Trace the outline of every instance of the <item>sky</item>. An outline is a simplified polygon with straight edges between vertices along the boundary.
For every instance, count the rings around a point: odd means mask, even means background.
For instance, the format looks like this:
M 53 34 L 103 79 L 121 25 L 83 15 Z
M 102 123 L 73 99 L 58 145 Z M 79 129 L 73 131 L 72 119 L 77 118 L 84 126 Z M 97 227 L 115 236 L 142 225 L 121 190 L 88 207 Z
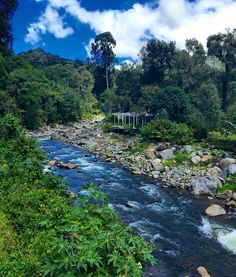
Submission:
M 208 36 L 219 32 L 224 32 L 229 28 L 231 29 L 236 28 L 236 0 L 79 0 L 18 0 L 19 6 L 13 19 L 13 27 L 14 39 L 13 50 L 17 53 L 39 47 L 50 53 L 59 55 L 65 58 L 86 60 L 89 54 L 91 41 L 100 33 L 110 31 L 117 42 L 115 53 L 119 59 L 128 60 L 134 60 L 138 59 L 138 54 L 140 50 L 146 43 L 148 39 L 155 38 L 167 41 L 175 41 L 178 48 L 184 48 L 185 40 L 189 38 L 197 38 L 205 47 Z

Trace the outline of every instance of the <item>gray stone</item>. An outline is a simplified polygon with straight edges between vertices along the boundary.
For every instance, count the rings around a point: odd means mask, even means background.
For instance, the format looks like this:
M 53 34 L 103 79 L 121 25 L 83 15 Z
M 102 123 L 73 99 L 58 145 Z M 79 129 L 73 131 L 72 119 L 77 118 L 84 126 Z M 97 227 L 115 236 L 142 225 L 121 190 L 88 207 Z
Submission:
M 216 204 L 212 204 L 212 205 L 208 207 L 205 211 L 205 214 L 208 216 L 213 217 L 223 215 L 227 214 L 226 213 L 225 209 L 220 206 L 221 205 Z
M 219 163 L 220 167 L 222 170 L 226 170 L 228 169 L 230 165 L 235 164 L 235 159 L 231 158 L 223 158 L 225 159 L 221 159 Z
M 160 172 L 158 171 L 154 171 L 152 172 L 152 176 L 154 179 L 158 179 L 160 174 Z
M 217 190 L 217 189 L 222 187 L 222 184 L 220 180 L 215 176 L 208 176 L 204 177 L 200 177 L 193 182 L 192 182 L 190 186 L 191 188 L 191 193 L 195 195 L 207 195 L 214 196 Z
M 201 157 L 199 156 L 195 156 L 191 158 L 191 162 L 196 165 L 197 164 L 201 162 Z
M 228 173 L 231 175 L 236 175 L 236 164 L 231 164 L 228 168 Z
M 236 200 L 236 193 L 233 193 L 232 198 L 234 200 Z
M 204 154 L 203 153 L 200 149 L 197 153 L 198 156 L 203 157 Z
M 164 160 L 172 159 L 174 157 L 173 150 L 171 149 L 167 149 L 162 151 L 158 154 L 158 157 L 162 158 Z
M 159 167 L 161 163 L 161 160 L 159 159 L 155 159 L 151 161 L 151 166 L 152 164 L 153 169 L 158 171 L 160 169 L 156 169 L 159 168 Z
M 183 147 L 184 151 L 188 153 L 189 155 L 193 150 L 191 145 L 184 145 Z
M 232 200 L 226 203 L 226 205 L 227 207 L 236 208 L 236 201 L 234 200 Z
M 55 133 L 53 134 L 52 134 L 51 138 L 54 140 L 60 140 L 61 138 L 61 136 L 59 134 Z

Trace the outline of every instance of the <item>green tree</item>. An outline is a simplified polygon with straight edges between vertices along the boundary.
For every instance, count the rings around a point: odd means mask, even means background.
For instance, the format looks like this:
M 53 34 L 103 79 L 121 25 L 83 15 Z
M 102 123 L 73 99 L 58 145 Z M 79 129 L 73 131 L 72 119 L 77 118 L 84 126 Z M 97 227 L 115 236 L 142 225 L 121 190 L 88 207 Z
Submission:
M 139 97 L 140 99 L 141 79 L 141 67 L 135 64 L 129 64 L 125 63 L 121 68 L 120 70 L 117 70 L 116 75 L 115 81 L 116 89 L 116 93 L 117 95 L 127 99 L 127 105 L 126 103 L 125 111 L 129 111 L 137 104 Z
M 16 102 L 18 112 L 21 116 L 23 122 L 29 129 L 34 129 L 42 125 L 44 123 L 43 100 L 42 102 L 43 95 L 49 88 L 49 83 L 48 81 L 41 71 L 37 70 L 30 66 L 27 68 L 20 68 L 13 70 L 10 74 L 10 79 L 11 81 L 7 89 L 12 97 L 14 97 Z
M 181 122 L 185 122 L 187 116 L 190 108 L 190 100 L 187 94 L 181 89 L 177 87 L 173 87 L 169 86 L 164 88 L 160 89 L 154 100 L 154 104 L 155 112 L 157 113 L 162 110 L 166 111 L 168 116 L 172 121 Z
M 138 105 L 139 109 L 146 112 L 151 113 L 155 113 L 156 106 L 155 103 L 155 98 L 156 98 L 158 94 L 160 89 L 159 86 L 155 85 L 151 85 L 147 86 L 143 86 L 141 89 L 141 97 L 139 98 Z
M 197 90 L 196 95 L 195 107 L 203 114 L 205 121 L 207 125 L 207 132 L 211 131 L 218 127 L 219 125 L 221 113 L 220 105 L 220 101 L 217 89 L 215 85 L 211 83 L 205 83 Z
M 110 75 L 113 70 L 114 70 L 115 60 L 115 55 L 113 51 L 114 47 L 116 46 L 116 42 L 111 33 L 110 32 L 106 32 L 98 35 L 96 37 L 94 41 L 91 45 L 91 58 L 90 60 L 94 63 L 100 66 L 104 71 L 105 80 L 106 84 L 106 88 L 109 89 L 110 87 Z
M 1 0 L 0 3 L 0 51 L 6 51 L 8 47 L 12 48 L 12 39 L 13 41 L 12 33 L 12 29 L 10 21 L 12 18 L 15 11 L 17 7 L 17 1 L 15 0 Z
M 213 35 L 209 36 L 207 42 L 208 54 L 209 56 L 213 56 L 217 58 L 223 63 L 224 67 L 224 73 L 222 77 L 222 107 L 223 111 L 227 111 L 227 102 L 228 86 L 231 76 L 232 71 L 236 68 L 236 29 L 232 30 L 234 31 L 229 31 L 229 30 L 225 33 L 220 33 Z
M 94 84 L 94 79 L 91 73 L 84 67 L 80 67 L 78 71 L 78 76 L 77 80 L 78 84 L 78 92 L 81 99 L 81 108 L 83 109 L 83 113 L 84 115 L 88 113 L 91 114 L 92 114 L 93 108 L 94 107 L 96 103 L 96 99 L 92 93 Z
M 164 80 L 165 74 L 172 68 L 174 61 L 174 57 L 176 49 L 174 42 L 169 42 L 161 41 L 156 39 L 152 39 L 148 41 L 147 45 L 142 48 L 140 52 L 140 56 L 142 61 L 142 65 L 144 73 L 143 79 L 146 84 L 151 84 L 153 83 L 162 84 Z

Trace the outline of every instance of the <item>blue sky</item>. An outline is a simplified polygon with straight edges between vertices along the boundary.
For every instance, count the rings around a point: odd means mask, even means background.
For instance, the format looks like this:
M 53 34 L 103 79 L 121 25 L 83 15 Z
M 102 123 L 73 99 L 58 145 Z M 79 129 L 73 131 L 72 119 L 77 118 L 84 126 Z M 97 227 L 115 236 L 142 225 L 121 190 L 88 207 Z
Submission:
M 137 59 L 139 50 L 144 46 L 147 40 L 154 37 L 159 39 L 163 39 L 167 41 L 174 40 L 179 48 L 184 48 L 185 39 L 195 37 L 205 45 L 207 37 L 211 34 L 224 31 L 227 28 L 236 28 L 235 18 L 236 10 L 236 4 L 235 0 L 198 0 L 194 1 L 186 0 L 115 0 L 83 0 L 79 1 L 75 0 L 19 0 L 19 7 L 15 14 L 13 21 L 14 43 L 13 48 L 16 53 L 29 50 L 33 48 L 41 47 L 47 51 L 64 57 L 73 59 L 77 58 L 85 60 L 89 51 L 89 46 L 96 34 L 108 31 L 112 33 L 117 42 L 117 46 L 115 50 L 118 57 L 122 59 Z

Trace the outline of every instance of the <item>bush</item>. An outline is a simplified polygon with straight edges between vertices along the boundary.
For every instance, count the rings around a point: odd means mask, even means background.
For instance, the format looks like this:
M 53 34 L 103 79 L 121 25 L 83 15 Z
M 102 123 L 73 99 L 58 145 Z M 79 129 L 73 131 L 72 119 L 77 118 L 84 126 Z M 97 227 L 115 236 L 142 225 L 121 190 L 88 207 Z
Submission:
M 211 132 L 209 136 L 208 142 L 215 146 L 216 148 L 221 149 L 227 151 L 231 151 L 235 152 L 236 150 L 236 135 L 234 134 L 226 136 L 227 135 L 222 135 L 221 133 L 217 132 Z
M 140 128 L 140 132 L 143 137 L 158 141 L 165 141 L 173 143 L 181 144 L 185 144 L 190 143 L 193 141 L 193 130 L 183 123 L 181 124 L 173 123 L 172 121 L 165 119 L 161 119 L 159 120 L 155 120 L 151 122 Z

